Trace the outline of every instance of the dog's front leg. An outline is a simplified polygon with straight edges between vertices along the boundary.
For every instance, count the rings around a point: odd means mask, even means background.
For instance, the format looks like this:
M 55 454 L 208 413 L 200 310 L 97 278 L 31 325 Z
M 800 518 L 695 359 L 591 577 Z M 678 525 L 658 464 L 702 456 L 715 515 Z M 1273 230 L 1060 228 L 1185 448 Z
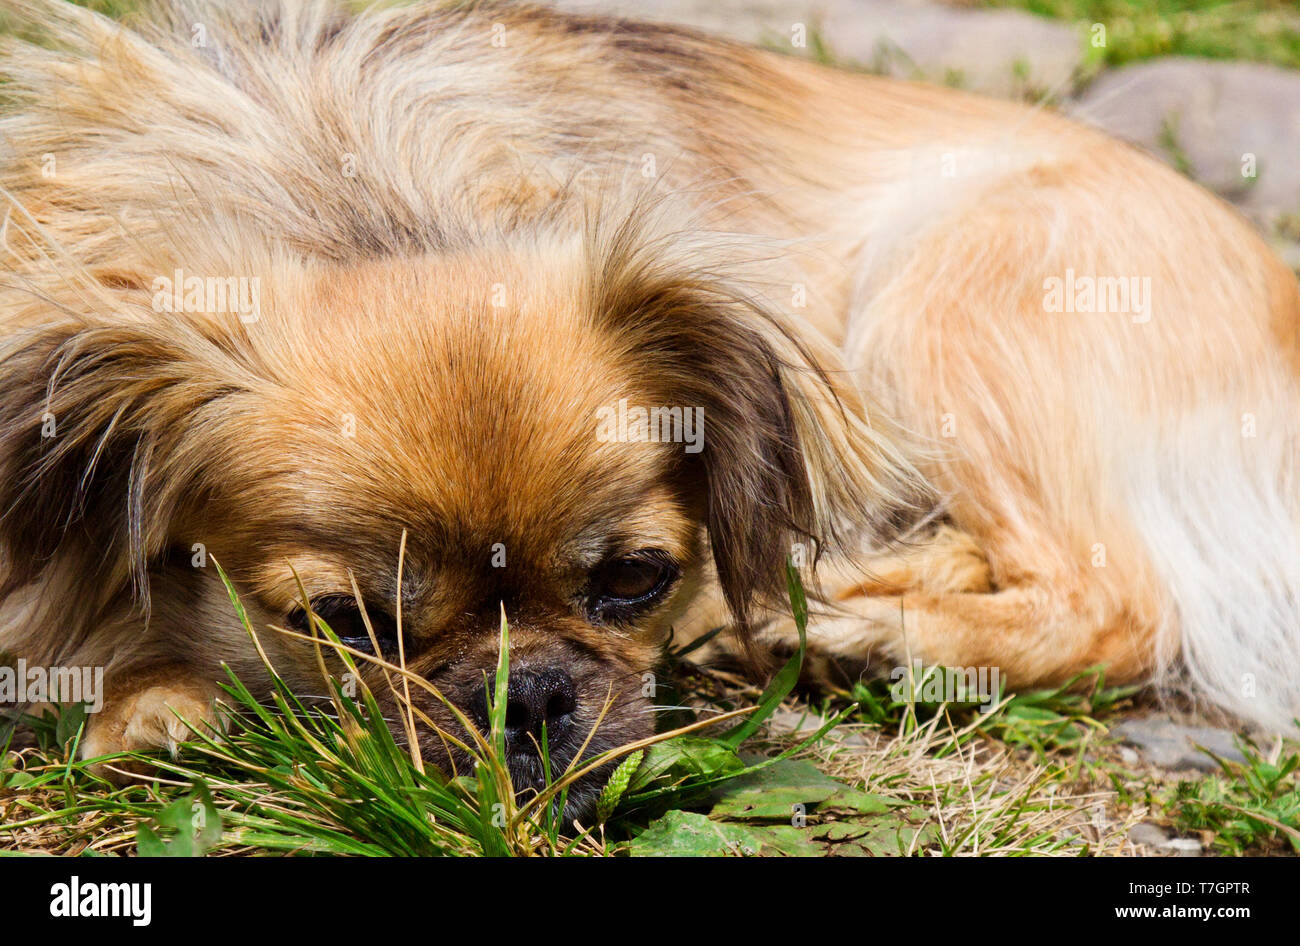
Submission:
M 174 754 L 179 744 L 193 737 L 192 726 L 204 732 L 220 733 L 222 724 L 215 704 L 220 690 L 210 681 L 187 666 L 167 665 L 118 673 L 108 686 L 101 711 L 89 716 L 81 750 L 82 759 L 93 759 L 116 753 L 164 749 Z M 134 768 L 116 762 L 100 767 L 102 774 L 115 779 L 122 777 L 114 770 Z

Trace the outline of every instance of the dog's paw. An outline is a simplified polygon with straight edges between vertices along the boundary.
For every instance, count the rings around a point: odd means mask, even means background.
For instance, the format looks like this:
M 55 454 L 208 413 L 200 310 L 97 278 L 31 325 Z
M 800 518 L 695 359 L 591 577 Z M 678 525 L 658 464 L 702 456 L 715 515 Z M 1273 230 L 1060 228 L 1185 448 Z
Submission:
M 219 733 L 221 728 L 215 703 L 216 692 L 208 682 L 181 680 L 148 685 L 108 700 L 101 712 L 89 717 L 81 750 L 82 758 L 87 759 L 123 752 L 166 750 L 174 755 L 179 744 L 195 737 L 191 726 L 202 732 Z M 136 770 L 139 766 L 111 763 L 100 767 L 101 773 L 114 778 L 113 768 Z
M 984 553 L 969 534 L 948 526 L 941 526 L 931 538 L 882 555 L 849 561 L 841 582 L 831 575 L 828 585 L 837 601 L 845 602 L 864 597 L 892 597 L 908 593 L 945 594 L 968 593 L 987 593 L 993 589 L 992 569 Z

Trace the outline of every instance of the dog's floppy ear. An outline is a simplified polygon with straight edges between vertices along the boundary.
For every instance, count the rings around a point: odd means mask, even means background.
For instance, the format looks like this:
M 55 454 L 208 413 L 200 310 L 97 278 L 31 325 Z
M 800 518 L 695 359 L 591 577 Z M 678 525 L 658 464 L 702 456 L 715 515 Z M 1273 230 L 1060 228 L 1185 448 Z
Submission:
M 870 415 L 860 392 L 833 365 L 834 351 L 818 350 L 753 300 L 706 269 L 667 265 L 664 255 L 639 252 L 630 233 L 608 243 L 596 305 L 608 328 L 639 358 L 641 378 L 672 406 L 703 408 L 704 432 L 701 454 L 706 490 L 706 520 L 718 583 L 746 644 L 753 608 L 760 601 L 775 604 L 785 597 L 785 562 L 795 557 L 795 543 L 804 543 L 810 566 L 822 549 L 840 542 L 885 544 L 933 509 L 934 497 L 909 458 L 909 439 L 883 416 Z
M 91 324 L 77 322 L 47 327 L 10 339 L 0 359 L 0 536 L 6 561 L 3 590 L 9 592 L 34 580 L 54 564 L 82 577 L 88 592 L 104 594 L 132 579 L 137 595 L 147 596 L 146 573 L 149 559 L 163 549 L 169 524 L 182 505 L 200 500 L 195 474 L 205 461 L 194 450 L 219 401 L 239 388 L 219 378 L 213 346 L 187 345 L 183 334 L 140 323 Z

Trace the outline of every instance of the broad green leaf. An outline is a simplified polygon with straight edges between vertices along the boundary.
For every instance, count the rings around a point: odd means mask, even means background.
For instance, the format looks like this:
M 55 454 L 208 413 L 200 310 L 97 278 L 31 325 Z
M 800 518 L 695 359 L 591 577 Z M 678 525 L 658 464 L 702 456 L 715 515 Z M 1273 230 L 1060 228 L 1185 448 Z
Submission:
M 811 763 L 803 760 L 785 760 L 730 780 L 714 793 L 715 803 L 710 813 L 712 818 L 747 820 L 770 820 L 789 821 L 799 815 L 811 818 L 814 812 L 834 809 L 852 812 L 859 815 L 872 815 L 890 811 L 899 802 L 862 792 L 824 774 Z
M 629 781 L 628 795 L 649 787 L 653 783 L 672 784 L 688 778 L 708 778 L 744 769 L 744 764 L 731 746 L 717 740 L 699 737 L 683 736 L 648 747 L 643 763 Z
M 654 822 L 628 845 L 629 852 L 637 856 L 705 857 L 732 855 L 737 856 L 756 856 L 764 846 L 757 831 L 742 825 L 715 822 L 700 814 L 677 810 L 669 812 Z

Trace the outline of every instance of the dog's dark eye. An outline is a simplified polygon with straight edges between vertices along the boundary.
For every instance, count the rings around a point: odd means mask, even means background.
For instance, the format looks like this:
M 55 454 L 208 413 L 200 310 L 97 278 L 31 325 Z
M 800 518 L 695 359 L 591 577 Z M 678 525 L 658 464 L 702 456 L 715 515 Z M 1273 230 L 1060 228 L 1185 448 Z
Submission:
M 666 553 L 659 550 L 647 550 L 630 556 L 612 559 L 600 565 L 592 575 L 591 591 L 595 608 L 602 613 L 614 612 L 614 616 L 638 606 L 648 604 L 662 595 L 672 584 L 678 575 L 678 569 Z
M 374 649 L 359 607 L 355 599 L 348 595 L 326 595 L 312 598 L 311 605 L 313 612 L 330 627 L 343 644 L 363 652 L 373 654 Z M 367 606 L 366 612 L 383 655 L 392 657 L 398 653 L 396 621 L 381 608 Z M 291 611 L 287 619 L 290 626 L 303 633 L 310 633 L 308 618 L 305 609 L 299 607 Z

